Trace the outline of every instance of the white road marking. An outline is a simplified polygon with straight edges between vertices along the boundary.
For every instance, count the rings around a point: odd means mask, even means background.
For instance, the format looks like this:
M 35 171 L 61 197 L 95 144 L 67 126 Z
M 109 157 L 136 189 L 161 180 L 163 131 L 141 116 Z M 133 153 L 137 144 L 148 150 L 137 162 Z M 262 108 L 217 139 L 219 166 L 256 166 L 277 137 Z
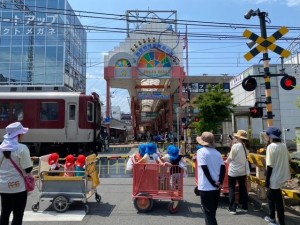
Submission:
M 67 211 L 63 213 L 58 213 L 55 211 L 40 211 L 36 212 L 30 211 L 25 211 L 24 214 L 23 220 L 24 222 L 33 221 L 82 221 L 82 220 L 86 214 L 83 210 L 75 210 L 73 211 Z M 12 218 L 13 217 L 9 218 L 12 219 Z

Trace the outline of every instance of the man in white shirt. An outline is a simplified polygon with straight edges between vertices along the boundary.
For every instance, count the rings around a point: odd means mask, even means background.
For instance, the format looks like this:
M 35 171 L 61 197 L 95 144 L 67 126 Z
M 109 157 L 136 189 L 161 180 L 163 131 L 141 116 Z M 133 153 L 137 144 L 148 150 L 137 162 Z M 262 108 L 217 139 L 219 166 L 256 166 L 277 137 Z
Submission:
M 290 171 L 290 167 L 289 163 L 290 157 L 289 153 L 285 144 L 281 143 L 281 131 L 276 127 L 269 127 L 266 132 L 269 138 L 271 143 L 268 145 L 266 153 L 266 164 L 267 168 L 266 175 L 266 187 L 268 188 L 267 195 L 270 213 L 269 216 L 265 217 L 265 220 L 269 222 L 269 225 L 277 224 L 275 217 L 275 210 L 277 213 L 277 217 L 280 225 L 285 225 L 285 220 L 283 198 L 281 188 L 284 186 L 285 182 L 289 180 L 291 176 Z

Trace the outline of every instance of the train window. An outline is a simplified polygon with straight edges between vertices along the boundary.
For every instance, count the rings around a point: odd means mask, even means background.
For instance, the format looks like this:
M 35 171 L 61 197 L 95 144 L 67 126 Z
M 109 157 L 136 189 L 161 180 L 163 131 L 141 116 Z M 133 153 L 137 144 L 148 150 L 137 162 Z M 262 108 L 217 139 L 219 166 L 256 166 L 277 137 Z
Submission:
M 22 121 L 24 117 L 23 113 L 23 109 L 24 107 L 22 103 L 13 103 L 12 108 L 12 115 L 11 115 L 13 120 Z
M 0 119 L 1 121 L 5 121 L 9 119 L 9 105 L 6 101 L 6 103 L 1 102 L 0 105 Z
M 94 113 L 94 104 L 92 102 L 88 102 L 87 107 L 87 118 L 88 122 L 93 122 L 94 120 L 93 121 L 94 115 L 93 115 Z
M 76 109 L 75 105 L 69 105 L 69 120 L 75 120 L 75 111 L 76 113 L 75 109 Z
M 59 111 L 59 107 L 57 102 L 42 102 L 40 106 L 40 120 L 43 121 L 54 121 L 58 120 Z

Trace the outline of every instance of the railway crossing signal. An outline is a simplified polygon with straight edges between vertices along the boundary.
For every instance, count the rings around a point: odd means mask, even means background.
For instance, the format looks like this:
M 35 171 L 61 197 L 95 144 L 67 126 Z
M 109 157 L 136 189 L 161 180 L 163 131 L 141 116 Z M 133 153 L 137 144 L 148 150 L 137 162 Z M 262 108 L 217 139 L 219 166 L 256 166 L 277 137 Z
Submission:
M 281 86 L 284 90 L 292 90 L 296 85 L 296 78 L 292 76 L 286 75 L 284 76 L 283 77 L 280 82 Z
M 288 33 L 288 28 L 286 27 L 282 27 L 272 35 L 266 39 L 266 38 L 261 37 L 254 33 L 246 29 L 242 35 L 246 37 L 258 44 L 257 46 L 244 55 L 244 58 L 248 61 L 249 61 L 258 54 L 263 51 L 267 49 L 268 49 L 280 55 L 285 58 L 289 57 L 291 54 L 291 52 L 273 43 L 277 40 L 283 36 L 287 33 Z
M 250 114 L 252 118 L 262 118 L 263 116 L 263 108 L 261 107 L 256 106 L 248 108 L 250 109 Z
M 252 17 L 257 16 L 259 17 L 260 23 L 261 37 L 255 34 L 248 30 L 244 31 L 243 35 L 251 40 L 257 44 L 257 46 L 244 55 L 245 59 L 248 61 L 255 57 L 258 53 L 263 52 L 264 71 L 265 89 L 266 104 L 267 116 L 267 123 L 268 127 L 273 125 L 273 116 L 272 112 L 271 89 L 270 78 L 273 76 L 286 76 L 286 74 L 270 74 L 269 63 L 268 49 L 278 54 L 283 58 L 287 58 L 291 54 L 290 51 L 284 49 L 273 43 L 283 36 L 288 32 L 288 28 L 284 27 L 281 28 L 269 37 L 267 37 L 266 20 L 268 17 L 268 12 L 261 12 L 259 9 L 255 10 L 250 9 L 244 16 L 248 21 Z M 294 84 L 296 84 L 296 80 L 290 79 L 283 79 L 281 83 L 282 87 L 287 90 L 291 90 Z M 249 90 L 253 89 L 255 81 L 250 79 L 254 77 L 259 77 L 262 75 L 251 75 L 251 78 L 245 81 L 243 81 L 243 88 L 248 87 Z M 253 46 L 248 44 L 249 48 Z M 254 111 L 258 111 L 256 107 Z
M 248 76 L 247 78 L 243 79 L 242 84 L 243 89 L 247 91 L 253 91 L 255 90 L 257 86 L 257 82 L 255 78 Z

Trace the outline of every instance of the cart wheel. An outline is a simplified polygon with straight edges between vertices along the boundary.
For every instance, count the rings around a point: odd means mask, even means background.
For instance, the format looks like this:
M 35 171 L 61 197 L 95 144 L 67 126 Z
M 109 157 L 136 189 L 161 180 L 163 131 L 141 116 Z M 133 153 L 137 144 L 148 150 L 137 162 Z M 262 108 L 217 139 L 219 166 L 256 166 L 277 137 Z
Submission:
M 61 213 L 66 211 L 69 207 L 68 199 L 66 197 L 62 196 L 55 196 L 53 200 L 52 205 L 55 210 L 56 211 Z
M 39 202 L 37 203 L 32 205 L 32 210 L 33 212 L 37 212 L 39 209 Z
M 177 213 L 179 208 L 179 204 L 177 202 L 177 205 L 174 201 L 169 203 L 168 209 L 171 214 L 173 214 Z
M 140 194 L 137 196 L 144 196 L 142 197 L 144 198 L 140 198 L 138 197 L 134 199 L 134 205 L 138 212 L 143 213 L 151 210 L 153 205 L 153 199 L 147 194 Z M 143 197 L 145 196 L 147 196 L 147 197 Z
M 95 200 L 99 203 L 101 200 L 101 196 L 97 193 L 95 193 Z
M 88 205 L 84 205 L 84 210 L 86 214 L 89 212 L 89 206 Z
M 199 191 L 197 186 L 194 188 L 194 192 L 196 196 L 200 196 L 200 191 Z

